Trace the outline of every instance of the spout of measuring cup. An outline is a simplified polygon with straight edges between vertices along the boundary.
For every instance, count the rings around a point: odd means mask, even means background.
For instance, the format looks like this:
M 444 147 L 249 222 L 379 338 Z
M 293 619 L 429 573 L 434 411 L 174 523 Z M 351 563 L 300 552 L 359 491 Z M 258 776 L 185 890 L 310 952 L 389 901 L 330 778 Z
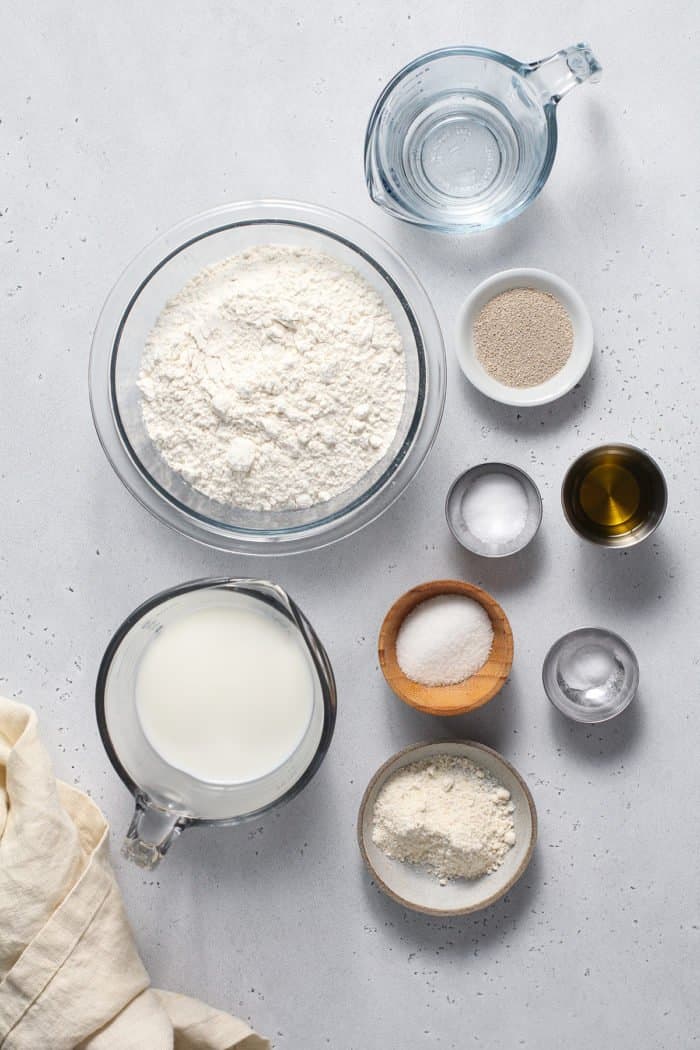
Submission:
M 121 850 L 123 855 L 141 868 L 151 870 L 157 866 L 172 844 L 190 822 L 187 818 L 156 806 L 145 794 L 137 794 L 136 799 L 135 811 Z
M 374 155 L 374 142 L 368 141 L 365 152 L 365 181 L 370 198 L 377 205 L 391 210 L 392 198 L 387 192 L 385 183 Z
M 579 43 L 560 51 L 542 60 L 531 63 L 527 68 L 526 74 L 528 78 L 536 87 L 544 103 L 557 104 L 571 89 L 587 80 L 597 83 L 602 75 L 602 67 L 587 43 Z

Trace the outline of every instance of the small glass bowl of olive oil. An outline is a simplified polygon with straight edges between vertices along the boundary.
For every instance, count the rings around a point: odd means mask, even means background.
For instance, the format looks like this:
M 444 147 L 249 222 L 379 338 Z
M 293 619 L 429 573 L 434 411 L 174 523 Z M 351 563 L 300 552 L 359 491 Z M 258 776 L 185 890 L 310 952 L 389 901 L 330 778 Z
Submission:
M 609 444 L 592 449 L 580 456 L 569 468 L 562 485 L 562 502 L 565 515 L 572 528 L 582 537 L 594 543 L 609 547 L 629 547 L 641 542 L 653 533 L 663 518 L 667 503 L 667 489 L 663 474 L 653 459 L 639 448 L 625 444 Z

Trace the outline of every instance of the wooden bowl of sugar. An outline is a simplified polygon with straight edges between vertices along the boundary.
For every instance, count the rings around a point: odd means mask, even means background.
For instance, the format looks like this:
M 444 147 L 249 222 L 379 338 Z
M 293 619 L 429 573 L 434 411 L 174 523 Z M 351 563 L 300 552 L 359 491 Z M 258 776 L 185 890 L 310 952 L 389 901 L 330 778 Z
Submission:
M 475 585 L 459 580 L 437 580 L 418 585 L 401 596 L 390 608 L 381 626 L 378 644 L 380 666 L 388 685 L 401 700 L 422 712 L 443 716 L 463 714 L 481 707 L 499 692 L 509 676 L 513 657 L 513 640 L 511 628 L 505 612 L 493 596 Z M 473 653 L 466 652 L 465 645 L 459 652 L 458 614 L 466 615 L 468 623 L 474 622 Z M 468 677 L 445 684 L 424 684 L 437 678 L 453 679 L 460 666 L 467 667 L 473 654 L 479 663 L 479 645 L 486 658 Z M 451 596 L 468 599 L 486 613 L 492 632 L 490 650 L 477 611 L 463 602 L 457 604 Z M 431 640 L 432 623 L 438 631 L 455 635 L 448 639 L 438 636 Z M 423 677 L 423 683 L 407 673 L 409 666 L 413 675 Z M 445 668 L 444 677 L 441 670 L 441 660 Z M 481 613 L 481 620 L 486 624 L 486 618 Z

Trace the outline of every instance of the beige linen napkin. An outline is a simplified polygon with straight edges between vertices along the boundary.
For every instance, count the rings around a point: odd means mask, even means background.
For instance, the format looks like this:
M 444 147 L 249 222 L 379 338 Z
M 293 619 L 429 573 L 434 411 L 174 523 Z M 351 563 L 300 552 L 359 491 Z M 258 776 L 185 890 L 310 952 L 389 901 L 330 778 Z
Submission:
M 55 779 L 47 753 L 38 737 L 36 714 L 28 707 L 0 697 L 0 1032 L 1 1050 L 269 1050 L 269 1042 L 252 1032 L 244 1022 L 181 995 L 149 989 L 149 979 L 137 951 L 108 856 L 108 826 L 99 808 L 83 793 Z

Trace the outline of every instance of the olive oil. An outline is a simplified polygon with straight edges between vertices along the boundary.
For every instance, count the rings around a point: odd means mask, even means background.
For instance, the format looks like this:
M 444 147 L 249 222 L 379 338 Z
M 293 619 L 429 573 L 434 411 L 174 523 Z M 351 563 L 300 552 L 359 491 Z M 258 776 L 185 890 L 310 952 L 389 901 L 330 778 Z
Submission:
M 626 546 L 637 542 L 653 531 L 663 515 L 666 504 L 666 485 L 658 466 L 642 451 L 632 446 L 618 444 L 599 447 L 588 452 L 575 461 L 565 478 L 562 495 L 565 512 L 573 528 L 587 539 L 610 546 Z
M 640 522 L 645 516 L 645 501 L 643 497 L 643 484 L 628 467 L 619 461 L 619 457 L 607 455 L 583 475 L 579 484 L 578 497 L 582 511 L 593 525 L 605 529 L 619 529 L 628 530 Z

